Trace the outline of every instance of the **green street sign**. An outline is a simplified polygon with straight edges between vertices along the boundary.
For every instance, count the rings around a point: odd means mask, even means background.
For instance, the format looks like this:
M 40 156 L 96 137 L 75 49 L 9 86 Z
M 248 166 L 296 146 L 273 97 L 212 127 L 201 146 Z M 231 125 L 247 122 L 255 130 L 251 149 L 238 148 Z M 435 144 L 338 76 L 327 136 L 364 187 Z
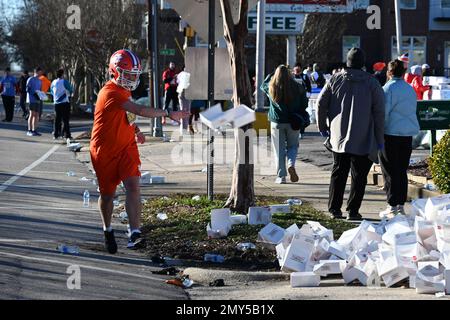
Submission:
M 421 130 L 446 130 L 450 129 L 450 100 L 428 100 L 424 101 L 419 101 L 418 103 L 417 114 Z
M 176 52 L 176 50 L 174 49 L 161 49 L 160 51 L 160 55 L 165 56 L 175 56 Z

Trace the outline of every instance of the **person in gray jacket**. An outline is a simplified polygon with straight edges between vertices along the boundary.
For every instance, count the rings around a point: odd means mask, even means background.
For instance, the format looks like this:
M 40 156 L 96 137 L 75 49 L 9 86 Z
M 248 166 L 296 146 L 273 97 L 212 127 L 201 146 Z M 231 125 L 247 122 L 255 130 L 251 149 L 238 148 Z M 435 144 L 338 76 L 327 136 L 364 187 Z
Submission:
M 360 48 L 353 48 L 348 52 L 347 63 L 347 69 L 342 72 L 335 74 L 322 91 L 318 100 L 318 124 L 321 135 L 329 138 L 334 160 L 334 165 L 330 182 L 329 211 L 331 217 L 342 220 L 343 216 L 341 209 L 349 172 L 351 169 L 352 183 L 347 206 L 348 220 L 361 220 L 362 217 L 359 212 L 367 183 L 367 176 L 374 161 L 377 161 L 377 150 L 384 149 L 384 117 L 385 113 L 384 94 L 381 86 L 375 77 L 362 70 L 365 64 L 365 54 Z

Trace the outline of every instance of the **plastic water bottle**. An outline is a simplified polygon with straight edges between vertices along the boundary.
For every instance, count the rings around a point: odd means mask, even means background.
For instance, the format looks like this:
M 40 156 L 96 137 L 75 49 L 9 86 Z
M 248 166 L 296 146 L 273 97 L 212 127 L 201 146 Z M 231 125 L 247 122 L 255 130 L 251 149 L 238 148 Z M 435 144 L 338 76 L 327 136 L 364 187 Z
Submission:
M 83 207 L 88 208 L 90 205 L 90 194 L 88 190 L 85 190 L 84 194 L 83 195 Z
M 78 255 L 79 253 L 79 248 L 75 246 L 58 245 L 57 249 L 60 253 L 67 254 L 73 254 Z
M 223 256 L 211 254 L 206 254 L 204 257 L 204 261 L 207 262 L 219 263 L 223 263 L 225 260 L 225 258 Z

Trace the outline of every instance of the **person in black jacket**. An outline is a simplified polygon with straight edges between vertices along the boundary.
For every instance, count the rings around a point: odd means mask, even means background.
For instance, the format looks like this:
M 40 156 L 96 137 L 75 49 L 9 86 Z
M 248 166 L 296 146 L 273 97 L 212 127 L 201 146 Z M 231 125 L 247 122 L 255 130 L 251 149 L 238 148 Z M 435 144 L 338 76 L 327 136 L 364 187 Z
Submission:
M 296 80 L 303 85 L 307 93 L 310 94 L 312 93 L 312 87 L 310 79 L 306 73 L 305 75 L 302 71 L 302 67 L 300 63 L 297 63 L 293 70 L 293 75 L 295 80 Z M 298 81 L 298 80 L 302 80 L 303 81 Z
M 27 93 L 26 90 L 26 85 L 29 78 L 29 71 L 25 70 L 19 80 L 20 101 L 20 106 L 23 112 L 23 118 L 28 118 L 28 112 L 26 104 Z

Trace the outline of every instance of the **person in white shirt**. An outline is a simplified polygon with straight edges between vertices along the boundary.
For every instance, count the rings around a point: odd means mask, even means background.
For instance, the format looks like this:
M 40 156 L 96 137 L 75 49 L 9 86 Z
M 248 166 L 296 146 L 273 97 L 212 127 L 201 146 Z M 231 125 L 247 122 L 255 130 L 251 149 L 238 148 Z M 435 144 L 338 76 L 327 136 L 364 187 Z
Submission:
M 72 139 L 71 135 L 70 126 L 70 110 L 71 108 L 69 99 L 73 91 L 71 86 L 69 82 L 64 79 L 64 69 L 57 70 L 57 79 L 54 80 L 51 85 L 51 92 L 54 98 L 55 112 L 54 130 L 53 135 L 54 140 L 59 140 L 62 136 L 64 132 L 65 135 L 65 139 Z M 61 132 L 62 122 L 64 123 L 64 130 Z

